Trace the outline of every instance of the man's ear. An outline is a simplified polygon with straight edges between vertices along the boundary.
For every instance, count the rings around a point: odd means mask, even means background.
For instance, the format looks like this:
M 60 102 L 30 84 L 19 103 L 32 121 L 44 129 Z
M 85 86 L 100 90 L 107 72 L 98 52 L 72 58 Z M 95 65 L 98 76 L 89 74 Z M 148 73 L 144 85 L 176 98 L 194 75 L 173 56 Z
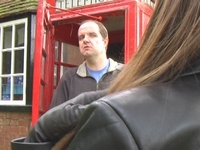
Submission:
M 104 40 L 104 44 L 107 49 L 109 41 L 108 37 L 107 36 Z

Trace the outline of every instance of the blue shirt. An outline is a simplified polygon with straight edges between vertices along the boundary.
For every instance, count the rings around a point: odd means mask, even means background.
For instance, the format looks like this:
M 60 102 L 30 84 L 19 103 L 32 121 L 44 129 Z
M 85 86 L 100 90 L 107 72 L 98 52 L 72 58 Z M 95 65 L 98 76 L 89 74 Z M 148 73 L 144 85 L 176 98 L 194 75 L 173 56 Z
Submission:
M 89 74 L 90 75 L 98 82 L 99 82 L 99 81 L 103 75 L 107 72 L 110 65 L 110 64 L 109 60 L 107 64 L 103 69 L 99 70 L 92 70 L 87 67 L 87 66 L 86 64 L 87 71 Z

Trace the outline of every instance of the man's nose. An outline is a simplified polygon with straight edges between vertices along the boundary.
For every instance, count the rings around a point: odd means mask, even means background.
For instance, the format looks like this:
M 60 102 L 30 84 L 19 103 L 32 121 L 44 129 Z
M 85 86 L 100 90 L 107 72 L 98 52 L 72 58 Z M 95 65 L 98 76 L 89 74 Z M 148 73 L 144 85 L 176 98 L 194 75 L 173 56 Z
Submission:
M 89 41 L 89 37 L 86 35 L 85 35 L 83 40 L 84 42 L 88 42 Z

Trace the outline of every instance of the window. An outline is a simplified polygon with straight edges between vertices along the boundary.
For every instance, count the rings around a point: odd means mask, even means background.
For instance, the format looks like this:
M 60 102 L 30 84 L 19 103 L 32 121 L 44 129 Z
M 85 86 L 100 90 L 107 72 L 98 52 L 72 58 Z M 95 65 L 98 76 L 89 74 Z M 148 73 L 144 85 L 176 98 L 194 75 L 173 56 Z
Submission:
M 67 69 L 80 65 L 84 60 L 83 56 L 80 53 L 79 47 L 74 45 L 69 44 L 64 42 L 58 41 L 55 42 L 54 61 L 55 59 L 54 66 L 54 87 L 55 89 L 61 77 Z
M 25 105 L 26 103 L 26 77 L 27 59 L 27 25 L 27 18 L 23 18 L 25 19 L 21 19 L 13 21 L 6 22 L 4 23 L 0 23 L 0 87 L 1 85 L 0 92 L 0 105 Z
M 99 3 L 110 1 L 114 1 L 112 0 L 80 0 L 74 1 L 76 0 L 72 1 L 74 0 L 56 0 L 56 7 L 61 8 L 68 8 L 66 9 L 71 8 L 78 7 L 86 5 L 94 4 Z

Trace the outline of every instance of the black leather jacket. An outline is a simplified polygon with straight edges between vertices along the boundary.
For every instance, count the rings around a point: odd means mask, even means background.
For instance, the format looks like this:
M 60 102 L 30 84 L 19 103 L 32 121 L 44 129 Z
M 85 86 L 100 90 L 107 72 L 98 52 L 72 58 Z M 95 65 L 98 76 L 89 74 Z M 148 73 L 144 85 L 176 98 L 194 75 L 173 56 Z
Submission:
M 32 129 L 25 139 L 24 142 L 30 143 L 34 143 L 51 142 L 55 143 L 59 140 L 76 126 L 81 116 L 90 103 L 97 100 L 102 97 L 106 95 L 106 90 L 102 90 L 100 91 L 95 91 L 87 92 L 83 93 L 72 99 L 66 102 L 51 109 L 41 116 Z
M 106 96 L 91 104 L 89 106 L 84 112 L 76 128 L 76 134 L 69 146 L 66 150 L 196 150 L 200 148 L 200 63 L 183 74 L 176 80 L 172 83 L 168 83 L 146 87 L 135 88 L 121 92 Z M 46 125 L 41 132 L 35 128 L 41 136 L 45 137 L 50 136 L 46 133 L 51 132 L 51 136 L 57 133 L 52 133 L 48 126 L 51 126 L 47 124 Z M 58 115 L 67 116 L 64 108 L 62 113 Z M 40 121 L 41 125 L 47 121 L 49 121 L 44 119 Z M 58 120 L 54 116 L 50 116 L 52 120 Z M 51 123 L 52 128 L 56 127 Z M 55 137 L 47 137 L 52 139 Z

